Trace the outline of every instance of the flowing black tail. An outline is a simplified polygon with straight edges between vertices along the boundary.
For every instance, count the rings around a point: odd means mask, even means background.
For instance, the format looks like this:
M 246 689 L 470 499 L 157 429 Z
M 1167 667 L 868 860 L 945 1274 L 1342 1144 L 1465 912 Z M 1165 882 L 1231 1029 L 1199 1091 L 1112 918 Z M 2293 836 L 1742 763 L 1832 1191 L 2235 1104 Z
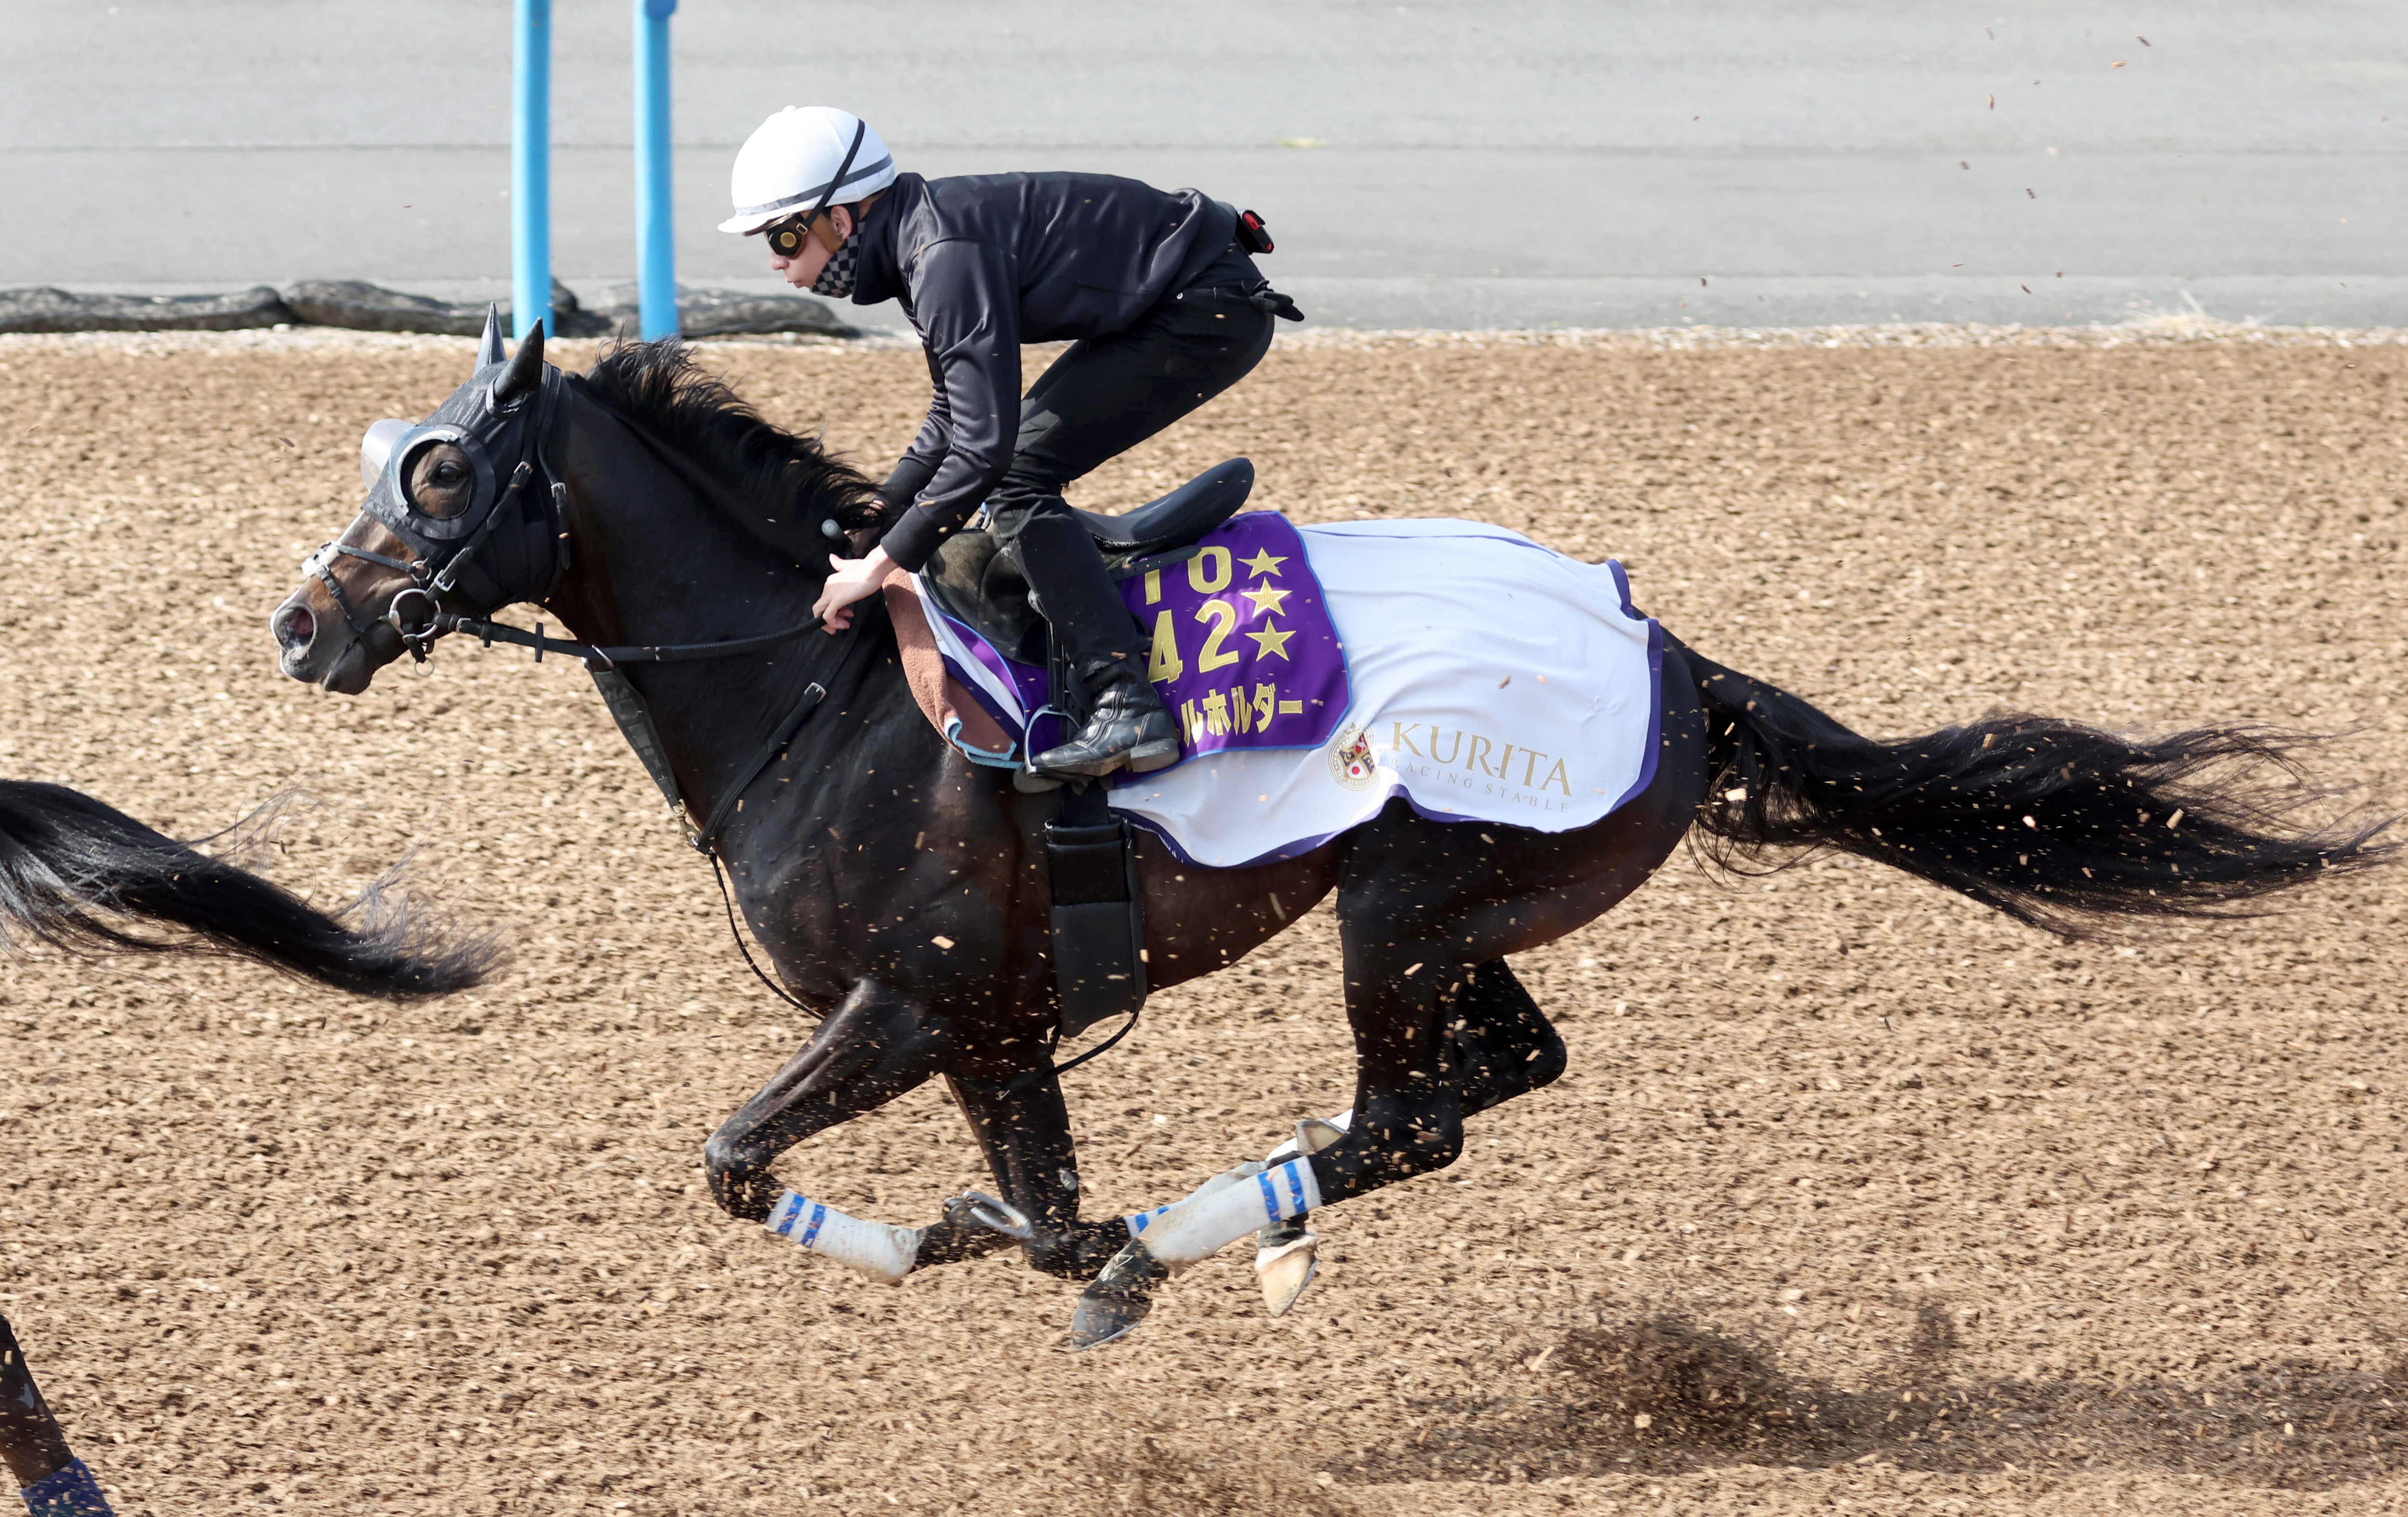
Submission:
M 279 886 L 229 864 L 206 856 L 74 790 L 55 784 L 0 780 L 0 950 L 10 947 L 10 927 L 72 952 L 156 952 L 201 946 L 268 965 L 355 994 L 390 998 L 441 995 L 477 985 L 494 970 L 500 954 L 491 937 L 447 937 L 408 902 L 393 902 L 374 889 L 346 912 L 351 924 L 316 910 Z M 130 933 L 118 917 L 180 928 L 191 937 L 160 940 Z
M 1830 846 L 1906 870 L 2047 931 L 2076 937 L 2109 917 L 2243 915 L 2245 903 L 2312 879 L 2369 866 L 2388 857 L 2397 846 L 2373 842 L 2391 818 L 2298 831 L 2286 823 L 2298 806 L 2317 796 L 2301 787 L 2286 800 L 2269 797 L 2259 784 L 2269 768 L 2300 780 L 2297 750 L 2315 740 L 2241 726 L 2203 727 L 2147 742 L 2028 713 L 2000 715 L 1911 739 L 1881 742 L 1855 733 L 1797 696 L 1714 664 L 1684 648 L 1708 713 L 1712 785 L 1698 819 L 1716 861 L 1738 866 L 1770 846 Z

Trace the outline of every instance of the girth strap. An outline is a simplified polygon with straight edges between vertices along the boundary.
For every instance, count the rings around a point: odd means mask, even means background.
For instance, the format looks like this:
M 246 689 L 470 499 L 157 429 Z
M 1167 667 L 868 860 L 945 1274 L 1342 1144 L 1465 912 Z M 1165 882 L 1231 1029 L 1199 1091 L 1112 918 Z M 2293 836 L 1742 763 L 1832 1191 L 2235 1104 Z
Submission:
M 1045 843 L 1052 893 L 1051 934 L 1060 1010 L 1060 1038 L 1070 1038 L 1104 1018 L 1138 1012 L 1148 996 L 1142 901 L 1135 858 L 1134 837 L 1126 819 L 1111 812 L 1099 781 L 1066 788 L 1060 818 L 1045 825 Z

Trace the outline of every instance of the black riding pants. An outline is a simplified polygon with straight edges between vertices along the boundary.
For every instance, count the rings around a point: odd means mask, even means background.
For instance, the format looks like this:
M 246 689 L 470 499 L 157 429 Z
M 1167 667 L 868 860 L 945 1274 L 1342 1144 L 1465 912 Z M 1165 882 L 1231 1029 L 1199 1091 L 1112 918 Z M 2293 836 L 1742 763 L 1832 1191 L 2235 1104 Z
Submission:
M 1012 463 L 986 503 L 1001 545 L 1012 549 L 1072 667 L 1088 680 L 1116 661 L 1144 658 L 1146 643 L 1108 577 L 1100 552 L 1062 496 L 1065 486 L 1205 404 L 1254 368 L 1269 346 L 1275 318 L 1241 297 L 1166 299 L 1127 331 L 1075 343 L 1040 376 L 1025 396 Z M 1212 286 L 1210 270 L 1197 291 Z

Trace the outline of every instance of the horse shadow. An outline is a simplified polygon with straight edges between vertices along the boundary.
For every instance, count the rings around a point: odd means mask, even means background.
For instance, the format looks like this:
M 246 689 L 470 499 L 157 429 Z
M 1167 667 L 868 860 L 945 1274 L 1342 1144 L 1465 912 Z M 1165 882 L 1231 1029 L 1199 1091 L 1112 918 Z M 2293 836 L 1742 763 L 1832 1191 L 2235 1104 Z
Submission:
M 2150 1378 L 2121 1385 L 2069 1379 L 1971 1378 L 1949 1373 L 1957 1340 L 1947 1314 L 1926 1303 L 1885 1383 L 1853 1391 L 1780 1368 L 1769 1349 L 1666 1313 L 1564 1331 L 1536 1357 L 1541 1392 L 1424 1401 L 1420 1434 L 1355 1452 L 1325 1467 L 1339 1483 L 1384 1483 L 1407 1480 L 1494 1481 L 1605 1474 L 1671 1475 L 1745 1464 L 1811 1468 L 1881 1462 L 1902 1470 L 1954 1474 L 2014 1469 L 2147 1469 L 2208 1476 L 2235 1485 L 2323 1491 L 2397 1470 L 2408 1462 L 2408 1358 L 2374 1373 L 2348 1373 L 2289 1362 L 2206 1384 Z

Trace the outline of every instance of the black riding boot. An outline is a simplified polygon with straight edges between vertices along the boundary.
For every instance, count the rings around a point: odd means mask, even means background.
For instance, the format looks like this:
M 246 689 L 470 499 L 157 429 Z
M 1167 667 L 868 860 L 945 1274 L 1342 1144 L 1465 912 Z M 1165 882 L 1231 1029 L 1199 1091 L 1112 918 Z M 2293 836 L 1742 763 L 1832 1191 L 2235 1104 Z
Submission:
M 1142 665 L 1113 663 L 1082 672 L 1079 679 L 1089 694 L 1086 723 L 1070 740 L 1036 756 L 1032 766 L 1043 773 L 1099 777 L 1125 766 L 1138 773 L 1153 772 L 1176 763 L 1182 751 L 1175 723 L 1143 672 Z
M 1096 778 L 1125 766 L 1142 774 L 1175 764 L 1181 749 L 1176 724 L 1145 675 L 1145 650 L 1135 622 L 1112 586 L 1098 551 L 1083 525 L 1067 514 L 1043 513 L 1023 520 L 1013 538 L 1023 571 L 1082 689 L 1084 723 L 1069 740 L 1033 758 L 1033 766 L 1040 771 Z

